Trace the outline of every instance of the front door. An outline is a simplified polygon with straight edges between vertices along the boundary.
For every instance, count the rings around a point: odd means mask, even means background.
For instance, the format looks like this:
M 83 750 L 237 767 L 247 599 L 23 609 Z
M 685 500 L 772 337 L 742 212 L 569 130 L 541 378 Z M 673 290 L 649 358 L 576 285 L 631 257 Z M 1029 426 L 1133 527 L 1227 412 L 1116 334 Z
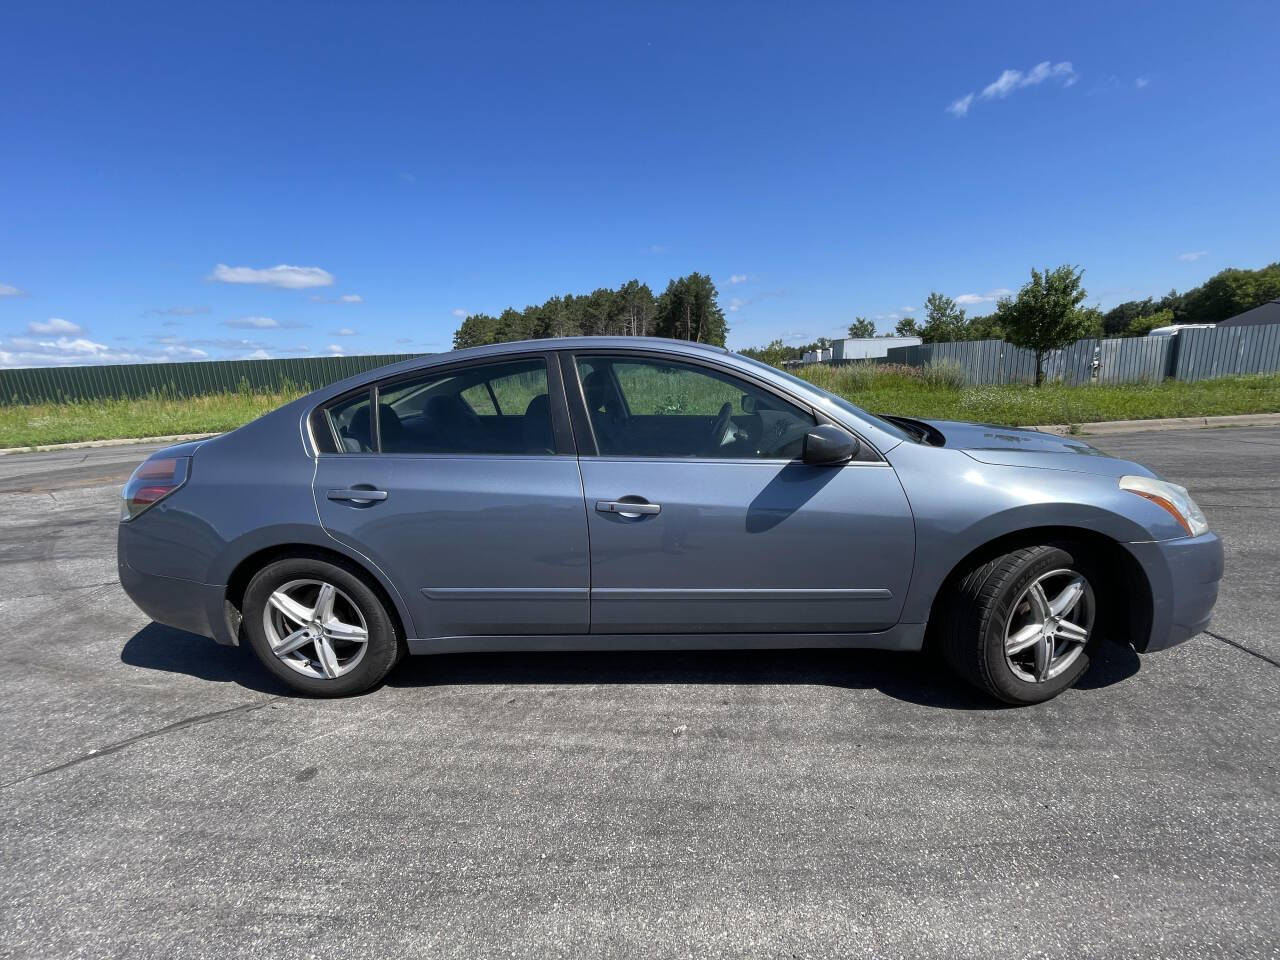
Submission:
M 579 458 L 591 540 L 591 629 L 593 633 L 792 633 L 877 631 L 895 625 L 902 607 L 913 563 L 914 527 L 909 505 L 892 468 L 877 457 L 840 466 L 809 466 L 799 461 L 804 435 L 816 422 L 812 413 L 769 389 L 716 366 L 648 355 L 579 353 L 569 368 L 579 376 L 586 416 L 598 453 Z
M 313 488 L 320 519 L 328 533 L 374 561 L 399 588 L 413 615 L 418 639 L 464 636 L 585 633 L 588 628 L 588 546 L 580 477 L 568 434 L 558 370 L 549 371 L 545 356 L 422 371 L 331 404 L 326 416 L 343 453 L 320 455 Z

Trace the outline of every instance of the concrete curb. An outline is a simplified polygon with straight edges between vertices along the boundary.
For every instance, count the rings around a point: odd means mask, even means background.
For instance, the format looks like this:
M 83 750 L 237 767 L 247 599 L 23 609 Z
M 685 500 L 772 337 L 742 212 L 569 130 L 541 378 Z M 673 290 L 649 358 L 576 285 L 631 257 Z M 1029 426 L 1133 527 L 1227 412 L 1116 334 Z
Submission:
M 139 438 L 130 438 L 95 440 L 60 444 L 53 444 L 7 448 L 0 448 L 0 456 L 19 453 L 45 452 L 156 443 L 173 444 L 220 435 L 213 433 L 202 434 L 175 435 Z
M 1042 425 L 1025 428 L 1062 435 L 1095 436 L 1141 431 L 1247 426 L 1280 425 L 1280 413 L 1268 413 L 1207 417 L 1112 421 L 1069 425 L 1065 424 Z M 113 439 L 8 448 L 0 448 L 0 456 L 19 453 L 44 452 L 155 443 L 172 444 L 220 435 L 213 433 Z
M 1280 413 L 1268 413 L 1204 417 L 1109 421 L 1068 425 L 1062 424 L 1037 426 L 1032 428 L 1044 432 L 1066 435 L 1099 436 L 1132 432 L 1250 426 L 1280 425 Z

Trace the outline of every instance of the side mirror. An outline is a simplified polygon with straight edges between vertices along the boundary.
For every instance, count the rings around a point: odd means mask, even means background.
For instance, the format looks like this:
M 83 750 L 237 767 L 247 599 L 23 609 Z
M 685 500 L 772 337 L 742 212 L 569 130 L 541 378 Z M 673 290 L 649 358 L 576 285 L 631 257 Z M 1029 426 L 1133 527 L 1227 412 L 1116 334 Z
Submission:
M 824 424 L 816 426 L 807 433 L 804 439 L 802 460 L 808 465 L 839 465 L 851 461 L 859 449 L 859 441 L 852 435 L 839 427 Z

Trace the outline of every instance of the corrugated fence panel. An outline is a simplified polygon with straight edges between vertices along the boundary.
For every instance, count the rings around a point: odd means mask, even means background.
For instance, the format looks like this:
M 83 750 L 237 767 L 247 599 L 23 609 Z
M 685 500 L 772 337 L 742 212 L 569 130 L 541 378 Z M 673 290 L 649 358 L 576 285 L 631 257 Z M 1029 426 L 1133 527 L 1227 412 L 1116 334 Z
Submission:
M 1280 372 L 1280 323 L 1251 326 L 1183 330 L 1176 337 L 1142 337 L 1099 340 L 1083 339 L 1044 357 L 1044 374 L 1047 381 L 1059 380 L 1072 385 L 1087 384 L 1094 380 L 1094 362 L 1097 358 L 1096 382 L 1104 383 L 1158 381 L 1170 376 L 1182 380 L 1198 380 L 1242 374 Z M 889 349 L 887 362 L 918 366 L 939 362 L 954 362 L 963 368 L 970 384 L 1032 383 L 1035 375 L 1035 352 L 997 340 L 923 344 Z
M 1113 383 L 1148 381 L 1159 381 L 1170 375 L 1169 362 L 1176 338 L 1164 337 L 1134 337 L 1099 340 L 1099 351 L 1098 382 Z
M 1189 330 L 1180 332 L 1175 376 L 1182 380 L 1199 380 L 1236 374 L 1280 372 L 1280 324 L 1262 324 L 1250 326 Z
M 187 397 L 248 389 L 254 391 L 273 391 L 287 388 L 314 389 L 358 373 L 411 358 L 419 354 L 365 355 L 361 356 L 141 364 L 0 370 L 0 402 L 31 403 L 100 399 L 109 397 L 138 398 L 153 394 Z

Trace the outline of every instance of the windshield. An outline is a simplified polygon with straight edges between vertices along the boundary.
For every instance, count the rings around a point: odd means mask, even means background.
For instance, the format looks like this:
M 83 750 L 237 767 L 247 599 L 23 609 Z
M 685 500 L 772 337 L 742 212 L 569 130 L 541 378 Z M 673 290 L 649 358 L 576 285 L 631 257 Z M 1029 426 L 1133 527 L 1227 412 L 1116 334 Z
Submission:
M 845 399 L 821 388 L 810 382 L 764 362 L 739 354 L 734 355 L 755 366 L 766 369 L 796 385 L 827 399 L 830 403 L 859 418 L 872 421 L 876 427 L 897 438 L 918 443 L 918 438 L 891 422 L 868 412 Z

